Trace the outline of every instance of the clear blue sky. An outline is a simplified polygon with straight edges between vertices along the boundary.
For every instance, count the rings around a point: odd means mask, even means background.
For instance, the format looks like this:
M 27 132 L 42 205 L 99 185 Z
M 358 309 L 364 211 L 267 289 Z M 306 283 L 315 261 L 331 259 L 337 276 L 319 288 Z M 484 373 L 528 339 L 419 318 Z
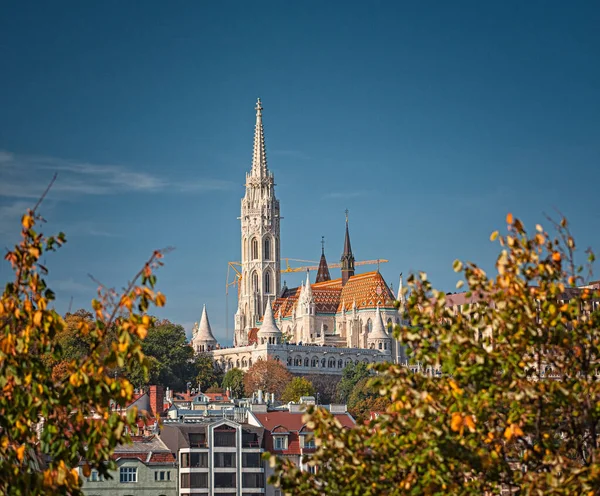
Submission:
M 70 242 L 57 254 L 47 257 L 60 311 L 89 305 L 95 291 L 88 272 L 108 285 L 122 286 L 156 247 L 176 246 L 157 276 L 169 303 L 160 315 L 186 326 L 188 333 L 206 302 L 215 334 L 222 339 L 225 333 L 225 285 L 227 261 L 240 259 L 238 216 L 245 172 L 250 169 L 256 96 L 262 97 L 269 165 L 275 175 L 282 212 L 282 254 L 289 257 L 318 260 L 321 235 L 325 236 L 328 261 L 338 261 L 343 245 L 344 209 L 349 208 L 352 244 L 357 259 L 389 258 L 381 273 L 396 287 L 400 271 L 426 270 L 437 287 L 452 291 L 457 278 L 450 267 L 455 258 L 475 260 L 490 268 L 498 248 L 487 240 L 491 231 L 502 226 L 508 210 L 532 225 L 557 208 L 568 216 L 580 246 L 600 248 L 600 211 L 597 204 L 600 179 L 600 8 L 599 2 L 532 1 L 474 2 L 150 2 L 5 2 L 0 11 L 0 234 L 3 248 L 17 240 L 19 214 L 36 200 L 56 169 L 60 178 L 43 209 L 49 231 L 64 230 Z M 0 281 L 10 277 L 9 267 L 2 261 Z M 300 278 L 286 277 L 290 286 Z

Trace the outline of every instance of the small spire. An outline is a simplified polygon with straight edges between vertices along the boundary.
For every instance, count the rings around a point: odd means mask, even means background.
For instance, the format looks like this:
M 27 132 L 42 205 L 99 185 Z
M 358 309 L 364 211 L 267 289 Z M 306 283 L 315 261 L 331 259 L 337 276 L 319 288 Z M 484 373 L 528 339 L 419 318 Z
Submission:
M 212 332 L 207 313 L 206 309 L 206 305 L 203 305 L 203 309 L 201 318 L 200 323 L 198 329 L 194 338 L 195 341 L 214 341 L 216 344 L 216 340 Z
M 354 262 L 355 260 L 352 252 L 349 233 L 348 218 L 348 208 L 345 212 L 346 216 L 346 226 L 345 233 L 344 250 L 341 257 L 342 287 L 346 284 L 350 277 L 354 276 Z
M 321 244 L 322 246 L 322 254 L 320 260 L 315 283 L 317 283 L 331 280 L 331 278 L 328 267 L 324 252 L 324 236 L 322 236 Z
M 376 312 L 371 332 L 369 335 L 369 339 L 389 339 L 389 336 L 386 331 L 385 328 L 379 305 L 377 305 Z
M 325 242 L 324 240 L 324 236 L 322 236 L 321 244 L 322 246 L 322 254 L 324 257 L 324 246 Z

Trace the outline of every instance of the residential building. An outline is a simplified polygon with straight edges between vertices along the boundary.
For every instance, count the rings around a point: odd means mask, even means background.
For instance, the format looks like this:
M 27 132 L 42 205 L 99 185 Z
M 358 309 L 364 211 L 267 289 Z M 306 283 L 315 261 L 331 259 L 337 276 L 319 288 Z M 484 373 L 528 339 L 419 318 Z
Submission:
M 87 496 L 177 496 L 177 467 L 175 457 L 158 436 L 149 436 L 147 437 L 133 437 L 131 444 L 121 445 L 116 448 L 112 457 L 117 465 L 117 469 L 110 472 L 111 478 L 106 478 L 99 475 L 98 471 L 92 470 L 88 478 L 83 475 L 84 461 L 79 468 L 79 474 L 83 481 L 82 491 Z
M 265 465 L 261 457 L 263 452 L 263 428 L 258 425 L 251 425 L 246 422 L 246 411 L 239 408 L 236 414 L 237 421 L 230 418 L 222 418 L 193 416 L 184 417 L 184 421 L 164 421 L 161 433 L 161 438 L 172 452 L 176 454 L 179 466 L 179 495 L 197 495 L 245 496 L 265 493 Z

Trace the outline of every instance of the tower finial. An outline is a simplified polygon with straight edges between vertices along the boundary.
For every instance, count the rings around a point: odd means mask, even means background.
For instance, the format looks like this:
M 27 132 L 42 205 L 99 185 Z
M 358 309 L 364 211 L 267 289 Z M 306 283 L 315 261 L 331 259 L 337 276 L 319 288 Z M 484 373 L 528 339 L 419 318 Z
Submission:
M 324 246 L 325 242 L 324 240 L 324 236 L 322 236 L 321 244 L 322 246 L 322 255 L 324 255 Z
M 346 225 L 348 222 L 348 217 L 349 211 L 346 207 L 345 211 L 345 215 Z
M 354 276 L 354 262 L 355 260 L 352 252 L 349 233 L 348 218 L 348 209 L 346 209 L 346 224 L 345 233 L 344 250 L 341 258 L 342 286 L 346 284 L 350 277 Z
M 261 100 L 260 97 L 258 97 L 255 109 L 257 112 L 257 116 L 261 113 L 263 109 L 261 104 Z

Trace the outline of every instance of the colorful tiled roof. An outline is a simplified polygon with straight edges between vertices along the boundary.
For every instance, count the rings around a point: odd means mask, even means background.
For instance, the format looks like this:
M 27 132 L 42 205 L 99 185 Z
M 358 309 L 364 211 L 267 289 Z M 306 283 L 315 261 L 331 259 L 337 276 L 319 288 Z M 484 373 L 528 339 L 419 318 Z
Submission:
M 365 309 L 375 309 L 378 305 L 383 308 L 392 308 L 395 298 L 381 274 L 377 271 L 352 276 L 344 286 L 342 286 L 342 278 L 311 284 L 315 305 L 316 314 L 330 313 L 340 313 L 344 304 L 346 310 L 350 310 L 355 301 L 358 310 Z M 273 309 L 275 316 L 284 318 L 292 316 L 294 308 L 297 304 L 301 288 L 287 289 L 284 294 L 273 303 Z

